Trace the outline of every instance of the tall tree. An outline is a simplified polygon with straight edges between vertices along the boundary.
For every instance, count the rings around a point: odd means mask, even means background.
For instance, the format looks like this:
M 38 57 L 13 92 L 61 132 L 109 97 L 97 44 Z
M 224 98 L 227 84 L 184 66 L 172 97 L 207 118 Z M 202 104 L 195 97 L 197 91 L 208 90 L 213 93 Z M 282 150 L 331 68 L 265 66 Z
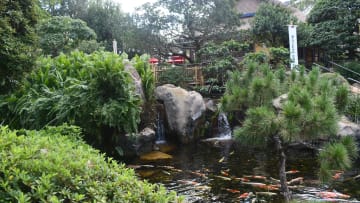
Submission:
M 43 9 L 44 9 L 48 12 L 53 16 L 69 16 L 73 18 L 80 18 L 84 16 L 88 7 L 89 7 L 90 0 L 40 0 L 41 5 Z
M 269 3 L 262 3 L 256 13 L 251 29 L 255 37 L 256 41 L 265 43 L 271 46 L 275 47 L 288 44 L 288 34 L 287 27 L 291 22 L 296 23 L 297 21 L 296 19 L 287 8 L 284 7 L 279 4 Z
M 112 0 L 41 0 L 41 4 L 43 8 L 47 11 L 53 16 L 69 16 L 72 18 L 77 18 L 82 20 L 86 22 L 89 27 L 94 30 L 98 38 L 98 41 L 103 42 L 107 50 L 112 50 L 112 42 L 115 38 L 119 45 L 118 47 L 122 48 L 125 37 L 133 34 L 128 34 L 130 30 L 129 23 L 131 24 L 131 19 L 129 18 L 122 12 L 120 4 L 117 3 Z
M 97 35 L 99 41 L 104 42 L 106 50 L 112 50 L 112 41 L 115 39 L 118 43 L 118 47 L 122 47 L 123 37 L 127 30 L 124 26 L 127 22 L 124 14 L 121 10 L 120 5 L 109 0 L 100 0 L 96 1 L 92 1 L 87 9 L 85 16 L 80 18 L 86 22 L 87 22 L 88 26 L 94 30 Z
M 284 69 L 280 69 L 275 72 L 271 71 L 270 67 L 266 63 L 260 66 L 253 62 L 246 63 L 246 71 L 242 73 L 238 72 L 232 73 L 227 83 L 227 88 L 221 103 L 223 110 L 230 112 L 242 111 L 236 119 L 240 119 L 242 126 L 234 130 L 234 134 L 239 141 L 254 146 L 265 147 L 270 143 L 274 143 L 278 151 L 279 163 L 279 174 L 282 194 L 287 202 L 290 198 L 290 193 L 287 185 L 286 172 L 286 149 L 289 144 L 295 142 L 306 142 L 322 138 L 333 138 L 337 131 L 338 112 L 335 106 L 345 106 L 343 102 L 347 96 L 349 87 L 337 84 L 336 79 L 332 80 L 324 76 L 320 75 L 319 69 L 314 69 L 306 75 L 303 68 L 300 72 L 293 71 L 289 77 L 287 77 Z M 356 157 L 357 153 L 356 145 L 352 144 L 354 140 L 348 139 L 339 144 L 332 144 L 325 147 L 326 151 L 330 151 L 335 153 L 328 153 L 329 157 L 324 160 L 325 155 L 320 153 L 320 159 L 321 163 L 320 172 L 323 180 L 334 175 L 334 170 L 344 170 L 349 168 L 351 164 L 351 158 Z M 282 99 L 286 101 L 274 105 L 273 101 L 278 95 L 288 92 L 287 96 Z M 341 156 L 334 150 L 341 150 Z M 335 95 L 346 95 L 339 97 Z M 273 109 L 276 105 L 277 110 Z
M 2 0 L 0 3 L 0 94 L 8 92 L 14 88 L 18 80 L 22 77 L 24 72 L 29 71 L 32 67 L 35 55 L 36 36 L 34 32 L 34 27 L 38 20 L 38 15 L 36 14 L 39 10 L 36 0 L 24 0 L 20 1 L 6 0 Z
M 356 49 L 360 47 L 360 35 L 353 33 L 359 33 L 359 27 L 358 20 L 360 17 L 360 0 L 318 0 L 308 17 L 308 22 L 313 26 L 313 30 L 311 40 L 312 45 L 319 47 L 326 51 L 329 56 L 336 59 L 347 58 L 352 59 L 356 57 Z
M 157 36 L 155 37 L 163 43 L 161 46 L 166 48 L 166 50 L 159 50 L 165 53 L 172 52 L 178 54 L 185 48 L 189 48 L 197 51 L 205 44 L 210 41 L 230 39 L 235 35 L 240 22 L 239 19 L 239 15 L 235 9 L 235 1 L 231 0 L 212 0 L 208 1 L 202 0 L 159 0 L 153 4 L 148 4 L 142 7 L 142 14 L 137 15 L 137 22 L 140 27 L 149 31 L 151 37 Z M 158 51 L 161 47 L 154 47 Z M 191 62 L 192 58 L 188 57 Z M 187 56 L 184 52 L 183 56 Z
M 41 22 L 38 29 L 38 33 L 40 38 L 40 46 L 42 49 L 44 54 L 48 54 L 54 56 L 60 55 L 60 52 L 64 52 L 64 53 L 72 51 L 74 49 L 79 47 L 80 43 L 84 41 L 95 40 L 96 36 L 95 32 L 87 26 L 85 22 L 79 19 L 73 19 L 69 17 L 55 16 Z

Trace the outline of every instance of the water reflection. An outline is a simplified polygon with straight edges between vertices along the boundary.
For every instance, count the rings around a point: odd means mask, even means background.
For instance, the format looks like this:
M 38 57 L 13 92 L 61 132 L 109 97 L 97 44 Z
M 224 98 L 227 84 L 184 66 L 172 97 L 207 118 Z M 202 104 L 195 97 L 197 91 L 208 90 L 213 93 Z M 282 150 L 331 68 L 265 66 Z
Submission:
M 239 146 L 230 141 L 217 141 L 213 142 L 200 142 L 191 146 L 182 146 L 169 153 L 174 157 L 172 160 L 167 160 L 152 162 L 144 162 L 136 159 L 132 164 L 141 165 L 145 164 L 155 166 L 152 168 L 141 168 L 137 170 L 140 175 L 151 182 L 164 184 L 169 189 L 177 191 L 180 195 L 184 195 L 189 202 L 246 202 L 256 198 L 265 202 L 280 202 L 277 179 L 278 179 L 278 161 L 276 153 L 273 148 L 263 149 L 255 149 L 244 146 Z M 292 149 L 288 151 L 287 170 L 297 171 L 288 175 L 288 180 L 299 178 L 303 178 L 300 184 L 293 184 L 291 187 L 294 197 L 299 200 L 324 200 L 327 198 L 321 198 L 319 194 L 325 191 L 344 193 L 350 195 L 350 199 L 340 201 L 356 202 L 356 199 L 360 199 L 360 178 L 356 180 L 351 178 L 359 174 L 360 164 L 359 162 L 355 165 L 354 170 L 343 175 L 342 181 L 335 183 L 332 187 L 321 185 L 317 178 L 317 174 L 318 166 L 316 160 L 316 153 L 311 150 Z

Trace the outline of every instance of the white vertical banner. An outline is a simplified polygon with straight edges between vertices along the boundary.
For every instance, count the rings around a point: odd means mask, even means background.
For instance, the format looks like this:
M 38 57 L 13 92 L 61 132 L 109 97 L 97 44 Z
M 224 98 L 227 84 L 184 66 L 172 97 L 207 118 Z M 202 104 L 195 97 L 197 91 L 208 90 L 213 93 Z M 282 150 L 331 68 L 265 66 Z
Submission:
M 114 38 L 113 43 L 113 51 L 116 55 L 117 53 L 117 42 Z
M 296 25 L 289 25 L 288 28 L 289 36 L 289 40 L 290 58 L 290 63 L 291 69 L 298 66 L 298 56 L 297 39 L 297 34 Z

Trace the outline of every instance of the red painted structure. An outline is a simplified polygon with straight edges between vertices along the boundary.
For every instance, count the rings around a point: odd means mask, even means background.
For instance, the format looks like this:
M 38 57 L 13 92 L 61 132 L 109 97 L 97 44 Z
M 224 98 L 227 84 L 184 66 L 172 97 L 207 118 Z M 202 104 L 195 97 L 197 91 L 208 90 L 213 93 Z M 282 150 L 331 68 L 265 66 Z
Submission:
M 167 62 L 171 64 L 184 64 L 186 59 L 184 58 L 186 57 L 176 55 L 175 56 L 171 56 L 168 60 Z
M 150 58 L 149 61 L 149 63 L 154 64 L 158 64 L 159 60 L 156 58 Z

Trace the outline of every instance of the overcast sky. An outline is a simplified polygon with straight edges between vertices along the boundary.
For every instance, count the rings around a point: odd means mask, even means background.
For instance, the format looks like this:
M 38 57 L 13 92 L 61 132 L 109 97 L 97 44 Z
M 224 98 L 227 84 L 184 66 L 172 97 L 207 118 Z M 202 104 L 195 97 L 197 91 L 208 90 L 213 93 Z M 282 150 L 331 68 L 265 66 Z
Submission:
M 147 2 L 155 2 L 155 0 L 114 0 L 112 1 L 117 2 L 121 4 L 121 7 L 124 12 L 133 12 L 136 6 L 137 7 L 138 7 Z

